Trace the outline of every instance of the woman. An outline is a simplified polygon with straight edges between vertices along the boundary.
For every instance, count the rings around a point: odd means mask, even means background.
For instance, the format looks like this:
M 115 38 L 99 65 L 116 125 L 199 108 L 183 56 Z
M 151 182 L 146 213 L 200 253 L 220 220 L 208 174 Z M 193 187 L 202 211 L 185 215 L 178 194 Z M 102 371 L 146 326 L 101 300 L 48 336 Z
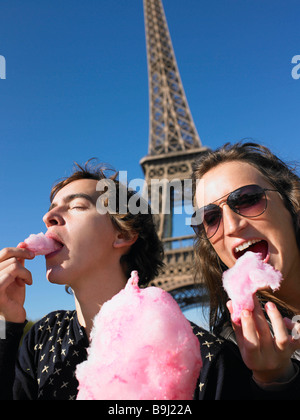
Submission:
M 300 357 L 297 352 L 300 348 L 300 341 L 296 336 L 292 337 L 288 331 L 296 327 L 290 318 L 300 313 L 300 180 L 296 173 L 266 148 L 254 143 L 239 143 L 234 145 L 227 144 L 214 152 L 208 151 L 194 164 L 193 173 L 196 213 L 192 225 L 197 235 L 195 250 L 196 270 L 208 288 L 210 299 L 210 327 L 212 331 L 238 344 L 241 355 L 246 366 L 253 374 L 253 379 L 262 388 L 282 387 L 299 377 L 299 368 L 296 359 Z M 240 326 L 230 322 L 231 304 L 222 286 L 222 273 L 233 266 L 237 259 L 247 251 L 263 253 L 264 260 L 281 272 L 284 279 L 278 292 L 260 291 L 254 312 L 243 311 Z

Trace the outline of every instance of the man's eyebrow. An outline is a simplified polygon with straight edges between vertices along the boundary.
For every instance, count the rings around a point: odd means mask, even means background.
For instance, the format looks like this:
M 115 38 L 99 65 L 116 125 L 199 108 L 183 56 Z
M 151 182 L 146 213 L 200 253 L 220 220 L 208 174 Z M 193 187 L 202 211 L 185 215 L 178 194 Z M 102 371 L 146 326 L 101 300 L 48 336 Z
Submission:
M 66 204 L 74 200 L 74 199 L 81 198 L 85 199 L 92 203 L 94 205 L 95 205 L 95 201 L 90 195 L 83 193 L 75 193 L 77 194 L 72 194 L 67 196 L 63 198 L 63 202 Z M 57 205 L 56 203 L 52 202 L 50 206 L 48 211 L 49 211 L 56 207 Z

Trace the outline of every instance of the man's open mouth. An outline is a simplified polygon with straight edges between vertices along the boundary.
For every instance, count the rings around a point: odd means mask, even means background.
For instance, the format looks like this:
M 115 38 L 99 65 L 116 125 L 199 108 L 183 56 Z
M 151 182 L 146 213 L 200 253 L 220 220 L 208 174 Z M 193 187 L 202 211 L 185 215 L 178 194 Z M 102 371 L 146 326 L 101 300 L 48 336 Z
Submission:
M 235 248 L 234 249 L 234 257 L 237 259 L 241 257 L 243 255 L 248 251 L 249 251 L 262 254 L 262 259 L 265 261 L 268 255 L 268 247 L 269 249 L 268 242 L 265 240 L 258 239 L 255 239 L 247 241 Z
M 64 246 L 64 244 L 58 235 L 51 233 L 47 231 L 45 235 L 46 236 L 49 238 L 50 238 L 55 241 L 56 245 L 57 245 L 57 249 L 49 254 L 48 253 L 47 257 L 50 256 L 54 255 L 60 251 Z

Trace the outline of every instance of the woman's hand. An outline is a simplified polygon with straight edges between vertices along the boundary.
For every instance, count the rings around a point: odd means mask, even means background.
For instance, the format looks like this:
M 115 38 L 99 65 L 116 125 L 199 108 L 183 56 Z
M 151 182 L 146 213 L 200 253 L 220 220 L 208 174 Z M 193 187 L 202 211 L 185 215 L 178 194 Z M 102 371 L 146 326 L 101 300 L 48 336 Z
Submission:
M 253 371 L 253 377 L 256 382 L 266 384 L 277 382 L 287 382 L 294 376 L 295 372 L 291 357 L 295 350 L 300 349 L 300 339 L 294 339 L 289 334 L 286 326 L 289 323 L 283 319 L 275 304 L 270 302 L 265 305 L 265 309 L 271 322 L 274 333 L 274 338 L 272 335 L 269 326 L 257 297 L 255 297 L 255 307 L 253 312 L 247 311 L 243 311 L 241 319 L 241 325 L 237 325 L 232 322 L 233 328 L 235 332 L 237 341 L 243 360 L 247 367 Z M 232 314 L 232 303 L 230 300 L 227 305 L 228 309 Z M 292 329 L 291 322 L 288 329 Z
M 0 315 L 4 316 L 5 320 L 8 321 L 18 323 L 23 323 L 26 318 L 26 313 L 24 308 L 25 296 L 25 285 L 32 285 L 32 277 L 30 271 L 24 267 L 24 259 L 33 259 L 35 255 L 27 249 L 17 248 L 5 248 L 0 251 Z

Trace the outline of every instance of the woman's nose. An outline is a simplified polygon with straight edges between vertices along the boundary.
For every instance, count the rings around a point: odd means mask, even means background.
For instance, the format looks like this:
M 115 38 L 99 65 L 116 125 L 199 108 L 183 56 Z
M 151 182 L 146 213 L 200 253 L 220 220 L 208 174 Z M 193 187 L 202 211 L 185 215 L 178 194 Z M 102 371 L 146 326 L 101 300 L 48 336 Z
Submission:
M 231 236 L 236 234 L 245 228 L 247 224 L 247 219 L 244 217 L 236 213 L 225 203 L 224 202 L 223 209 L 223 216 L 224 234 Z

